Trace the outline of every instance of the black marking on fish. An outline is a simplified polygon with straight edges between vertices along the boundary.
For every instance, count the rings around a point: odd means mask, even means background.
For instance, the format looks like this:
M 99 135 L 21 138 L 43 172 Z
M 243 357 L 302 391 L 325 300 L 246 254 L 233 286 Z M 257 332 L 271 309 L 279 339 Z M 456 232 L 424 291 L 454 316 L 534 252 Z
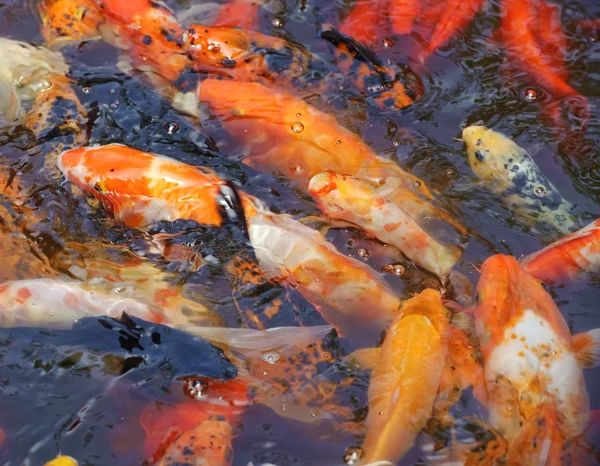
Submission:
M 482 151 L 478 151 L 480 150 L 476 151 L 475 152 L 475 156 L 480 162 L 484 162 L 485 160 L 485 156 Z M 480 139 L 479 141 L 481 141 Z
M 345 35 L 334 29 L 329 29 L 321 33 L 321 37 L 337 47 L 341 45 L 345 46 L 348 50 L 356 59 L 372 65 L 376 67 L 384 67 L 384 64 L 378 56 L 369 48 L 355 39 Z

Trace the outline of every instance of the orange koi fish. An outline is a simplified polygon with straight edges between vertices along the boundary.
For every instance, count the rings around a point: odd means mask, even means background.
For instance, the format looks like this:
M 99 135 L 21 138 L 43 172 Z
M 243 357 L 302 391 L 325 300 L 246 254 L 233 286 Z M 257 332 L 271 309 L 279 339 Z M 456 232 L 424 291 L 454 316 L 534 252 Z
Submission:
M 198 95 L 200 101 L 209 105 L 211 113 L 219 117 L 224 127 L 244 148 L 249 155 L 243 162 L 255 168 L 277 172 L 295 181 L 306 191 L 310 178 L 324 171 L 352 175 L 372 181 L 388 190 L 403 188 L 427 199 L 432 199 L 432 194 L 422 181 L 401 169 L 394 163 L 379 157 L 356 135 L 338 124 L 333 116 L 320 111 L 299 98 L 282 92 L 277 92 L 258 83 L 242 83 L 231 81 L 208 79 L 199 84 Z
M 309 183 L 309 191 L 317 201 L 320 208 L 328 217 L 349 222 L 358 226 L 381 241 L 395 247 L 421 267 L 443 278 L 447 276 L 460 256 L 460 252 L 441 245 L 425 232 L 410 215 L 403 210 L 404 204 L 398 205 L 379 195 L 373 186 L 356 178 L 325 172 L 312 177 Z M 405 203 L 411 203 L 410 199 Z
M 196 70 L 203 72 L 210 72 L 231 77 L 242 81 L 257 81 L 276 82 L 280 84 L 288 84 L 303 75 L 314 57 L 303 47 L 278 38 L 256 32 L 217 26 L 191 25 L 184 35 L 184 45 Z
M 530 274 L 546 283 L 553 285 L 559 285 L 582 277 L 587 274 L 600 272 L 600 220 L 596 220 L 580 230 L 570 234 L 539 251 L 529 255 L 521 262 L 521 266 Z
M 86 40 L 95 39 L 100 37 L 99 27 L 103 22 L 103 17 L 99 10 L 98 6 L 94 0 L 43 0 L 38 5 L 38 9 L 42 22 L 41 33 L 47 46 L 53 48 L 60 48 L 72 42 L 78 42 Z
M 573 440 L 583 435 L 589 419 L 589 401 L 581 366 L 593 367 L 598 364 L 596 330 L 572 337 L 566 322 L 553 301 L 540 282 L 525 271 L 513 257 L 497 255 L 485 260 L 481 270 L 481 277 L 477 286 L 477 303 L 474 311 L 476 332 L 481 344 L 486 382 L 489 398 L 489 421 L 507 440 L 514 453 L 509 452 L 509 458 L 514 454 L 521 455 L 515 447 L 521 444 L 522 438 L 537 435 L 536 451 L 528 453 L 529 462 L 513 464 L 555 464 L 564 445 L 556 445 L 556 439 Z M 547 422 L 535 422 L 543 417 Z
M 365 366 L 374 365 L 368 389 L 369 407 L 367 422 L 367 433 L 363 446 L 363 456 L 360 463 L 365 464 L 388 461 L 395 464 L 413 445 L 416 437 L 425 426 L 431 416 L 446 361 L 448 349 L 448 312 L 442 304 L 441 295 L 436 291 L 428 289 L 403 303 L 399 313 L 389 328 L 381 349 L 369 354 L 368 350 L 358 350 L 359 358 Z
M 51 279 L 37 279 L 8 282 L 0 285 L 0 324 L 6 328 L 25 326 L 33 326 L 59 328 L 71 328 L 74 320 L 88 316 L 100 316 L 105 315 L 117 318 L 124 312 L 147 321 L 159 323 L 163 322 L 164 318 L 158 310 L 136 300 L 109 294 L 95 288 L 88 288 L 80 282 L 69 282 Z
M 77 466 L 80 464 L 73 458 L 69 456 L 61 455 L 56 458 L 44 464 L 46 465 L 43 466 Z
M 241 193 L 240 197 L 248 223 L 250 240 L 261 268 L 267 277 L 283 279 L 295 285 L 300 293 L 338 326 L 345 329 L 350 327 L 350 319 L 357 319 L 378 332 L 383 330 L 396 313 L 401 301 L 377 274 L 361 262 L 341 254 L 317 232 L 286 215 L 278 215 L 267 212 L 255 198 Z M 211 171 L 116 144 L 106 146 L 75 149 L 63 153 L 59 158 L 58 165 L 67 178 L 88 193 L 98 198 L 117 219 L 130 226 L 147 226 L 151 221 L 189 219 L 205 225 L 221 225 L 218 198 L 224 182 Z

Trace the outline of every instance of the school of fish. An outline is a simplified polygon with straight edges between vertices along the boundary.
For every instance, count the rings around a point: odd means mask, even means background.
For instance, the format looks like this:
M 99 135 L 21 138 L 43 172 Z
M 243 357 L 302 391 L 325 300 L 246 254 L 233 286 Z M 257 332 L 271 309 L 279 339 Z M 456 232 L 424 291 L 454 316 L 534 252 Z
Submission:
M 188 375 L 166 402 L 150 403 L 128 422 L 144 433 L 143 443 L 135 446 L 148 465 L 233 465 L 246 411 L 257 404 L 286 419 L 314 427 L 327 422 L 333 435 L 353 435 L 358 445 L 338 453 L 348 465 L 398 465 L 414 450 L 429 459 L 437 450 L 446 459 L 417 464 L 473 465 L 572 466 L 600 464 L 594 428 L 598 420 L 583 373 L 600 365 L 600 327 L 573 333 L 552 290 L 600 277 L 600 222 L 581 215 L 536 163 L 535 158 L 510 137 L 478 122 L 455 124 L 475 186 L 506 211 L 515 227 L 544 236 L 545 247 L 522 258 L 498 253 L 484 259 L 474 280 L 455 270 L 475 232 L 458 218 L 441 190 L 417 177 L 402 163 L 376 151 L 329 107 L 313 103 L 311 95 L 345 89 L 369 100 L 379 112 L 407 112 L 428 93 L 422 75 L 432 57 L 488 10 L 484 0 L 352 0 L 345 10 L 339 1 L 338 22 L 318 25 L 321 47 L 334 48 L 335 64 L 297 42 L 259 32 L 261 12 L 270 2 L 241 0 L 193 5 L 187 14 L 178 14 L 160 0 L 35 0 L 43 46 L 0 37 L 0 134 L 10 135 L 19 127 L 27 127 L 44 152 L 35 169 L 63 194 L 65 212 L 72 210 L 144 238 L 145 253 L 106 237 L 79 243 L 67 236 L 68 227 L 31 207 L 43 203 L 14 160 L 0 159 L 0 247 L 6 259 L 0 271 L 0 328 L 70 329 L 77 320 L 91 316 L 119 319 L 125 315 L 173 328 L 210 342 L 238 369 L 231 381 Z M 103 41 L 116 49 L 119 69 L 159 95 L 192 126 L 223 138 L 235 164 L 281 181 L 299 196 L 311 200 L 319 214 L 282 210 L 209 167 L 113 141 L 101 144 L 91 138 L 94 116 L 81 101 L 62 49 L 88 41 Z M 565 57 L 570 44 L 561 21 L 561 6 L 549 0 L 500 0 L 500 26 L 494 38 L 504 48 L 508 63 L 548 95 L 540 103 L 540 115 L 559 141 L 585 130 L 593 111 L 586 97 L 571 85 Z M 466 395 L 474 398 L 482 414 L 472 422 L 487 435 L 471 443 L 426 444 L 460 425 L 455 408 Z M 227 313 L 220 313 L 212 300 L 199 296 L 185 278 L 206 269 L 222 271 L 231 288 Z M 389 261 L 379 271 L 328 238 L 328 230 L 357 229 Z M 338 400 L 340 387 L 356 385 L 368 379 L 368 410 L 359 418 Z M 405 51 L 412 66 L 398 66 L 379 57 L 388 36 L 421 38 Z M 229 237 L 236 250 L 227 254 L 197 239 L 204 231 Z M 402 276 L 408 268 L 427 278 L 400 292 L 388 276 Z M 0 448 L 8 452 L 21 427 L 5 424 L 0 411 Z M 76 466 L 78 452 L 57 450 L 46 466 Z M 62 250 L 52 252 L 31 238 L 51 230 L 60 238 Z M 307 325 L 301 320 L 303 308 L 314 309 L 320 325 Z M 342 338 L 346 354 L 333 356 L 328 341 Z M 189 23 L 196 7 L 208 24 Z M 334 371 L 345 374 L 341 382 L 328 377 Z

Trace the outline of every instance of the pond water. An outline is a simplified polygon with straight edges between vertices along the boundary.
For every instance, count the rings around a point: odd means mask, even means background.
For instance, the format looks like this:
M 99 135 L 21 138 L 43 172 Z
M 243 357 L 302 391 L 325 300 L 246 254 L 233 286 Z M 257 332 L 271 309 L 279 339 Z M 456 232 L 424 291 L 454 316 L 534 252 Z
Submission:
M 529 152 L 543 172 L 574 207 L 575 214 L 584 225 L 600 216 L 600 29 L 577 27 L 576 21 L 600 17 L 600 3 L 591 0 L 558 2 L 570 42 L 567 60 L 571 85 L 589 99 L 592 111 L 585 133 L 576 138 L 562 138 L 540 115 L 539 105 L 526 97 L 528 88 L 543 96 L 544 90 L 524 74 L 506 67 L 504 51 L 493 35 L 500 25 L 499 3 L 490 0 L 472 24 L 416 70 L 426 89 L 421 100 L 403 110 L 382 110 L 353 89 L 343 88 L 324 94 L 307 92 L 303 97 L 312 104 L 335 115 L 339 123 L 359 135 L 378 154 L 399 163 L 440 193 L 438 203 L 471 232 L 465 239 L 465 253 L 455 268 L 476 284 L 479 266 L 488 256 L 499 253 L 522 257 L 548 244 L 547 233 L 521 225 L 496 195 L 480 184 L 470 168 L 461 136 L 463 127 L 480 123 L 508 135 Z M 0 465 L 40 465 L 64 451 L 84 465 L 131 465 L 144 463 L 144 433 L 139 420 L 146 406 L 151 402 L 180 403 L 189 376 L 230 380 L 236 377 L 236 368 L 214 347 L 183 332 L 139 321 L 128 324 L 105 319 L 85 318 L 71 330 L 0 329 L 0 424 L 7 438 L 0 448 Z M 86 128 L 90 144 L 120 143 L 211 169 L 263 201 L 269 209 L 299 217 L 320 214 L 315 202 L 283 177 L 261 173 L 239 162 L 245 154 L 218 124 L 189 121 L 144 82 L 119 70 L 117 49 L 101 41 L 89 41 L 63 49 L 77 95 L 90 115 Z M 24 235 L 48 261 L 51 272 L 26 262 L 21 248 L 8 248 L 3 259 L 18 271 L 2 280 L 66 274 L 75 259 L 95 260 L 98 248 L 118 264 L 137 256 L 175 273 L 182 264 L 170 265 L 153 252 L 149 234 L 125 227 L 110 219 L 101 207 L 73 191 L 56 170 L 43 168 L 53 162 L 47 155 L 70 145 L 69 135 L 51 132 L 38 140 L 23 127 L 6 134 L 0 134 L 0 160 L 10 166 L 27 188 L 27 201 L 17 209 L 7 197 L 0 197 L 0 206 L 25 223 Z M 345 465 L 349 449 L 362 443 L 369 374 L 352 370 L 339 361 L 355 349 L 350 341 L 329 334 L 324 344 L 331 357 L 316 364 L 318 374 L 336 387 L 332 402 L 351 415 L 343 422 L 336 418 L 302 423 L 262 404 L 252 404 L 236 422 L 233 465 L 328 466 Z M 259 31 L 298 42 L 327 63 L 337 62 L 333 47 L 319 36 L 324 24 L 338 25 L 352 2 L 337 0 L 267 0 L 259 12 Z M 421 271 L 354 228 L 334 228 L 326 236 L 340 251 L 379 270 L 392 288 L 404 297 L 440 283 L 433 276 Z M 175 280 L 186 280 L 190 299 L 200 298 L 233 327 L 241 325 L 228 278 L 221 267 L 211 265 L 179 275 Z M 600 281 L 592 278 L 582 285 L 551 288 L 552 294 L 573 333 L 600 327 Z M 0 2 L 0 36 L 43 44 L 34 0 Z M 325 324 L 317 310 L 292 290 L 293 300 L 273 322 L 279 326 Z M 451 411 L 458 418 L 457 437 L 479 429 L 470 419 L 485 418 L 485 412 L 468 392 Z M 231 256 L 244 251 L 233 236 L 207 227 L 199 241 L 206 252 Z M 384 60 L 415 66 L 406 54 L 420 39 L 416 37 L 381 37 L 387 43 L 376 50 Z M 179 16 L 209 21 L 213 7 L 189 0 L 167 2 Z M 399 464 L 443 464 L 426 453 L 433 439 L 423 433 L 414 447 Z M 592 409 L 600 409 L 600 371 L 585 371 Z M 389 263 L 402 263 L 407 271 L 399 276 L 385 270 Z M 260 305 L 262 296 L 248 296 L 246 306 Z M 74 254 L 72 244 L 95 246 Z M 450 435 L 447 431 L 436 436 L 438 447 Z

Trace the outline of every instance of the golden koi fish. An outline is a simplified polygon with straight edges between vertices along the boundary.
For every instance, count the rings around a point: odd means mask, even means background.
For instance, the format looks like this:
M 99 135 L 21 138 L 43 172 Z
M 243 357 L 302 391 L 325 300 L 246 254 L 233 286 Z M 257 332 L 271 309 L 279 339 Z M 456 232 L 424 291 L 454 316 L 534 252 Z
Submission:
M 448 350 L 448 323 L 449 313 L 442 304 L 441 295 L 436 291 L 428 289 L 403 303 L 399 313 L 389 328 L 381 349 L 372 351 L 359 350 L 356 355 L 359 363 L 365 366 L 374 365 L 368 390 L 369 406 L 367 421 L 367 433 L 363 446 L 364 452 L 360 463 L 365 464 L 389 461 L 394 464 L 412 447 L 418 434 L 425 426 L 431 416 L 446 361 Z

